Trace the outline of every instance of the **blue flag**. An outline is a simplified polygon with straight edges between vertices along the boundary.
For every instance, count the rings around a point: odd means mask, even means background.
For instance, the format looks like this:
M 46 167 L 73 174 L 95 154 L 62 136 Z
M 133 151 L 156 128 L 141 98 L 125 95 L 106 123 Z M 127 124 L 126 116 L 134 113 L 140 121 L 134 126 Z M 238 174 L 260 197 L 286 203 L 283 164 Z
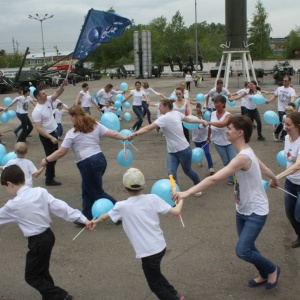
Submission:
M 128 19 L 113 13 L 101 11 L 90 9 L 86 18 L 76 45 L 72 58 L 75 59 L 84 59 L 90 54 L 98 48 L 102 43 L 106 43 L 110 42 L 112 38 L 121 36 L 127 27 L 132 26 L 132 22 Z

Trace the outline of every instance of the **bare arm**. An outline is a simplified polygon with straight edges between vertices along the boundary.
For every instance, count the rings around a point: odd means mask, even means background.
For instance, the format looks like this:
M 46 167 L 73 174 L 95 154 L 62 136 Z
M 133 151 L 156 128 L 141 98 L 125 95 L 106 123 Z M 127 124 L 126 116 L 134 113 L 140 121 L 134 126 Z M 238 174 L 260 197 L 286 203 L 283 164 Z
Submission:
M 103 214 L 98 218 L 96 220 L 92 220 L 92 231 L 97 225 L 98 224 L 99 224 L 109 219 L 110 217 L 108 213 L 105 213 Z
M 221 128 L 226 127 L 228 122 L 232 115 L 230 114 L 229 114 L 225 117 L 224 121 L 220 122 L 208 122 L 204 121 L 204 125 L 210 125 L 214 126 L 218 128 Z
M 104 136 L 118 140 L 126 140 L 128 136 L 127 135 L 123 135 L 116 131 L 112 130 L 109 129 Z
M 183 203 L 183 199 L 179 199 L 178 202 L 178 203 L 175 207 L 171 207 L 169 211 L 170 214 L 173 215 L 177 216 L 180 215 L 181 211 L 182 211 Z
M 298 171 L 300 170 L 300 155 L 298 155 L 295 163 L 284 171 L 277 175 L 276 178 L 279 179 L 288 175 L 293 174 Z
M 43 129 L 41 125 L 41 122 L 33 122 L 35 128 L 38 133 L 39 134 L 51 140 L 52 143 L 54 144 L 58 143 L 58 140 Z
M 266 101 L 267 104 L 275 100 L 277 97 L 274 93 L 270 99 Z
M 36 178 L 45 170 L 45 166 L 43 166 L 43 167 L 39 169 L 39 170 L 32 174 L 33 177 Z
M 80 105 L 81 99 L 83 95 L 80 93 L 79 93 L 75 101 L 75 105 Z
M 51 100 L 54 101 L 64 92 L 64 86 L 68 85 L 67 84 L 67 80 L 64 80 L 58 89 L 57 89 L 53 95 L 51 95 Z
M 208 102 L 210 97 L 209 92 L 206 96 L 205 101 L 205 107 L 208 108 Z
M 129 141 L 138 136 L 139 135 L 141 135 L 149 132 L 159 127 L 158 126 L 155 122 L 152 123 L 144 127 L 139 129 L 139 130 L 135 132 L 131 135 L 128 138 Z
M 60 147 L 59 149 L 54 152 L 49 156 L 45 157 L 47 158 L 42 159 L 41 164 L 42 166 L 46 166 L 46 164 L 57 160 L 61 158 L 68 153 L 69 149 L 69 148 Z
M 231 95 L 229 99 L 230 99 L 230 101 L 238 100 L 241 99 L 241 98 L 246 96 L 247 94 L 248 93 L 244 92 L 240 95 L 236 95 L 236 96 Z

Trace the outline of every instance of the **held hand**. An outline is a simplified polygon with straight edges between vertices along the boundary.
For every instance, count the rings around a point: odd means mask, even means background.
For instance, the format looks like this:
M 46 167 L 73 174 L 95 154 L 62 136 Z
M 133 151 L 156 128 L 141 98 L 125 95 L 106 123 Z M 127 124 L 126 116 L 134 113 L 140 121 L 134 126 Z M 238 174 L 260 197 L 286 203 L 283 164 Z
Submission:
M 272 188 L 277 188 L 279 186 L 279 182 L 277 178 L 275 179 L 277 180 L 271 179 L 269 182 L 269 186 Z
M 41 161 L 41 166 L 44 167 L 48 164 L 47 163 L 44 157 Z
M 122 139 L 123 141 L 127 140 L 129 136 L 125 135 L 122 135 Z
M 91 223 L 91 228 L 88 229 L 93 230 L 94 230 L 97 225 L 97 224 L 95 220 L 92 220 Z
M 68 84 L 68 82 L 65 78 L 62 83 L 62 85 L 67 86 Z
M 92 230 L 93 228 L 93 222 L 92 221 L 88 221 L 88 219 L 85 223 L 86 227 L 88 230 Z
M 127 137 L 128 142 L 129 141 L 133 140 L 136 136 L 134 132 L 132 135 L 128 136 Z
M 186 192 L 176 192 L 176 193 L 172 195 L 172 199 L 175 201 L 179 201 L 186 198 L 187 196 Z
M 203 126 L 207 127 L 205 126 L 208 126 L 208 122 L 206 120 L 202 120 L 201 124 L 202 122 Z
M 58 140 L 54 137 L 52 135 L 51 139 L 50 139 L 53 144 L 57 144 L 58 142 Z

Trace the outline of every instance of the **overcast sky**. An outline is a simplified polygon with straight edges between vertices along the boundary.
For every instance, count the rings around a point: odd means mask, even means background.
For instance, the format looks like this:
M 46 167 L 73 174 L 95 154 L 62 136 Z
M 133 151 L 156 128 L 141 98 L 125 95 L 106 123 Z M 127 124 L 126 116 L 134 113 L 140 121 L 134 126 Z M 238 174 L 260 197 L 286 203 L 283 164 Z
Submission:
M 112 6 L 119 15 L 130 19 L 134 19 L 135 24 L 147 24 L 156 17 L 165 16 L 170 23 L 172 17 L 179 10 L 184 19 L 185 25 L 188 26 L 195 22 L 195 0 L 112 0 L 108 1 L 94 0 L 52 0 L 48 1 L 34 0 L 0 0 L 1 7 L 0 30 L 0 49 L 4 49 L 8 52 L 13 52 L 13 46 L 12 39 L 18 42 L 19 51 L 24 51 L 27 46 L 31 48 L 31 53 L 42 53 L 42 43 L 40 22 L 28 19 L 28 15 L 34 15 L 37 13 L 42 17 L 47 13 L 55 16 L 52 18 L 43 22 L 43 29 L 45 46 L 46 52 L 55 51 L 55 46 L 61 51 L 73 51 L 77 41 L 81 27 L 84 21 L 84 17 L 90 8 L 98 10 L 107 10 Z M 288 35 L 291 30 L 300 25 L 299 17 L 300 5 L 300 0 L 263 0 L 262 2 L 268 14 L 268 21 L 272 27 L 271 37 L 283 37 Z M 205 21 L 208 23 L 225 23 L 225 0 L 196 0 L 197 4 L 197 19 L 199 23 Z M 247 11 L 248 21 L 251 21 L 255 10 L 256 0 L 247 0 Z M 201 47 L 201 32 L 200 35 L 200 45 Z

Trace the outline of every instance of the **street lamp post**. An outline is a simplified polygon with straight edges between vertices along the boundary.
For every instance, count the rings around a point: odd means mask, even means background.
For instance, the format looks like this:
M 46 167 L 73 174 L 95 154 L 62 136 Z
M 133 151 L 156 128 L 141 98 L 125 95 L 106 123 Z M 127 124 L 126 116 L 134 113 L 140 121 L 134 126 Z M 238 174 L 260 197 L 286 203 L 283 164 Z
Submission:
M 197 42 L 198 38 L 197 27 L 197 1 L 195 0 L 195 43 L 196 53 L 195 51 L 196 55 L 196 71 L 198 71 L 198 47 Z
M 36 17 L 29 15 L 28 17 L 29 19 L 33 19 L 39 21 L 41 25 L 42 42 L 43 50 L 43 54 L 44 64 L 46 63 L 45 52 L 44 42 L 43 31 L 43 27 L 42 22 L 53 17 L 55 15 L 48 16 L 48 14 L 45 14 L 45 16 L 41 18 L 37 13 L 36 16 Z

